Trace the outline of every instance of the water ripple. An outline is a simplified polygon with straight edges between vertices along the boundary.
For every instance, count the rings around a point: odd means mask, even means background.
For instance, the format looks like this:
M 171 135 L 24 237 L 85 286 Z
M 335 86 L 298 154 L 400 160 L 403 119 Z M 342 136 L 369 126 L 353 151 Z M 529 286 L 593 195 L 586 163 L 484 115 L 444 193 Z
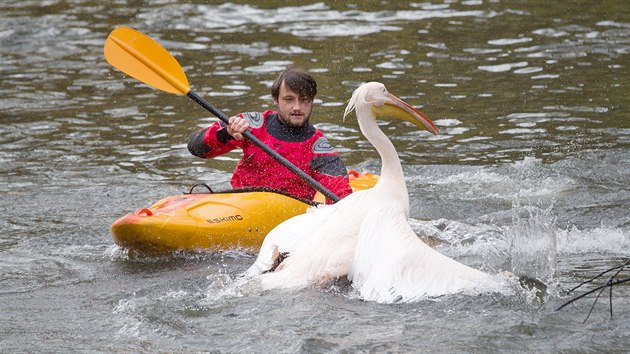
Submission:
M 341 11 L 332 9 L 323 3 L 301 6 L 283 7 L 271 9 L 266 9 L 248 5 L 227 3 L 220 5 L 177 5 L 177 11 L 173 11 L 170 5 L 148 9 L 139 16 L 150 24 L 165 24 L 170 27 L 178 29 L 187 29 L 201 28 L 223 32 L 250 32 L 257 27 L 271 27 L 282 33 L 288 33 L 300 37 L 314 37 L 360 36 L 380 32 L 399 31 L 403 28 L 394 24 L 399 22 L 419 21 L 429 19 L 474 17 L 489 18 L 499 14 L 491 11 L 473 10 L 460 11 L 449 9 L 449 6 L 431 6 L 423 5 L 421 10 L 376 11 L 370 12 L 355 10 Z

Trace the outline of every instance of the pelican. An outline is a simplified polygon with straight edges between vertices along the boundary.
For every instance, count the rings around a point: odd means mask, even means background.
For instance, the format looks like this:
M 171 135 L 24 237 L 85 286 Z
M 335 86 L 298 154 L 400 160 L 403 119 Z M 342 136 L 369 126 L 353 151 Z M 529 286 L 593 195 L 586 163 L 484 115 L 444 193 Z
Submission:
M 378 126 L 375 118 L 382 117 L 404 119 L 419 127 L 437 135 L 438 129 L 427 117 L 388 91 L 382 83 L 371 82 L 362 85 L 355 90 L 344 112 L 344 118 L 354 110 L 362 133 L 377 150 L 382 160 L 380 179 L 373 188 L 353 193 L 335 204 L 319 208 L 281 223 L 266 236 L 256 261 L 244 274 L 248 277 L 257 276 L 271 268 L 280 253 L 289 251 L 289 256 L 272 272 L 268 272 L 259 276 L 264 288 L 300 288 L 315 285 L 324 286 L 333 280 L 346 275 L 362 299 L 385 303 L 414 301 L 423 297 L 434 297 L 471 289 L 491 280 L 489 275 L 460 263 L 441 254 L 423 243 L 413 231 L 408 221 L 410 208 L 408 193 L 401 164 L 394 146 Z

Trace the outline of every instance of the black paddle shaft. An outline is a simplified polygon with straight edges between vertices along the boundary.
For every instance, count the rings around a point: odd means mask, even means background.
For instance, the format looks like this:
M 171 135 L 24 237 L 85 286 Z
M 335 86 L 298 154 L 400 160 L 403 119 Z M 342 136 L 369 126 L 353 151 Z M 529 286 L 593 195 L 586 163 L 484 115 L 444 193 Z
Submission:
M 264 151 L 303 180 L 334 202 L 338 202 L 340 198 L 314 179 L 277 152 L 265 144 L 256 137 L 248 130 L 242 134 L 255 145 Z M 187 95 L 188 97 L 203 107 L 226 124 L 229 124 L 229 119 L 225 114 L 201 97 L 190 90 Z

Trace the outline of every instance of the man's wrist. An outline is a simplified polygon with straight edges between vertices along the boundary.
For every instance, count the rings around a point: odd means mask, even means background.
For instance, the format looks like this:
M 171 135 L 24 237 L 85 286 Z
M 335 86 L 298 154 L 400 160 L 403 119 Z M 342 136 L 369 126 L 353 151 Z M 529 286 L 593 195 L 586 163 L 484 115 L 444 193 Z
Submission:
M 231 135 L 229 133 L 227 127 L 223 127 L 216 131 L 216 137 L 221 143 L 226 144 L 228 141 L 236 139 Z

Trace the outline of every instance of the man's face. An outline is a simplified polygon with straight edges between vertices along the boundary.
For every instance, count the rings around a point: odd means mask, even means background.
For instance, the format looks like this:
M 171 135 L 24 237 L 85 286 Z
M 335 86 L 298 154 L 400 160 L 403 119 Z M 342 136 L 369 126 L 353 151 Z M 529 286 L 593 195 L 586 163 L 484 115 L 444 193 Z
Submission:
M 285 125 L 296 127 L 303 126 L 308 123 L 312 110 L 313 100 L 307 97 L 301 97 L 296 93 L 286 86 L 284 82 L 283 82 L 280 87 L 278 99 L 274 101 L 278 108 L 278 113 L 281 120 Z

